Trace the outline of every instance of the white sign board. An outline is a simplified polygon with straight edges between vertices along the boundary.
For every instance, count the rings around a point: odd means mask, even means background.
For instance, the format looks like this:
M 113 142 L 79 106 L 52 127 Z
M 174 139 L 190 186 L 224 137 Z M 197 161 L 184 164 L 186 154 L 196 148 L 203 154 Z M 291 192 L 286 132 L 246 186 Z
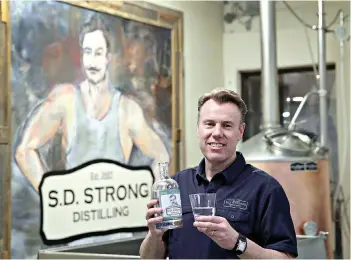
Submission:
M 45 244 L 67 243 L 79 238 L 87 237 L 93 234 L 98 235 L 110 234 L 119 231 L 132 231 L 137 230 L 146 226 L 145 213 L 146 215 L 146 205 L 152 198 L 151 190 L 154 180 L 151 169 L 147 167 L 135 167 L 125 166 L 112 161 L 104 160 L 97 160 L 71 170 L 62 172 L 52 172 L 44 175 L 39 189 L 41 200 L 41 234 Z

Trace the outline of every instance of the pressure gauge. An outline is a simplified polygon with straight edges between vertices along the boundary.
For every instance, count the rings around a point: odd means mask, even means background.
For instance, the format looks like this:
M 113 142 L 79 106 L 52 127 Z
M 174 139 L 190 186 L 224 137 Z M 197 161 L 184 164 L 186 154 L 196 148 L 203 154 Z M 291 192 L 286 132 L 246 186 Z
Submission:
M 309 221 L 304 223 L 303 228 L 305 235 L 312 236 L 316 236 L 317 234 L 317 225 L 316 223 L 312 221 Z

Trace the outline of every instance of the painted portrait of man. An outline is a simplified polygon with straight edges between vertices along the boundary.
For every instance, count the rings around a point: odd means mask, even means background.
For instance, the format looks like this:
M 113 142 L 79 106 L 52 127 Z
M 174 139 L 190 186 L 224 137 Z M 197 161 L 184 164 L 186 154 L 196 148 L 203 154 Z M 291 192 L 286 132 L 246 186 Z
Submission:
M 60 3 L 48 2 L 13 3 L 11 8 L 13 56 L 11 86 L 14 101 L 12 107 L 13 126 L 12 183 L 12 257 L 17 258 L 29 258 L 35 256 L 38 250 L 44 247 L 39 234 L 40 216 L 40 204 L 38 188 L 43 175 L 49 171 L 71 169 L 95 159 L 109 159 L 126 165 L 137 166 L 150 166 L 153 171 L 154 177 L 158 178 L 157 163 L 161 161 L 171 161 L 171 101 L 170 59 L 165 58 L 169 53 L 170 33 L 116 17 Z M 118 236 L 94 237 L 83 240 L 87 242 L 102 241 Z M 47 15 L 49 10 L 54 10 L 51 16 Z
M 138 103 L 132 99 L 123 95 L 119 90 L 111 86 L 107 69 L 111 58 L 109 52 L 110 44 L 109 33 L 101 17 L 97 15 L 91 18 L 84 26 L 79 37 L 79 42 L 81 50 L 81 64 L 85 79 L 76 85 L 67 83 L 56 86 L 49 94 L 47 98 L 41 105 L 33 117 L 27 122 L 22 139 L 15 151 L 15 158 L 22 171 L 36 190 L 44 172 L 42 164 L 36 150 L 53 137 L 58 131 L 62 131 L 62 147 L 65 154 L 66 168 L 69 169 L 94 159 L 113 159 L 122 163 L 128 163 L 130 157 L 133 143 L 137 145 L 143 153 L 154 159 L 154 166 L 157 161 L 169 161 L 168 153 L 162 141 L 147 123 L 142 110 Z M 153 166 L 155 175 L 158 170 Z

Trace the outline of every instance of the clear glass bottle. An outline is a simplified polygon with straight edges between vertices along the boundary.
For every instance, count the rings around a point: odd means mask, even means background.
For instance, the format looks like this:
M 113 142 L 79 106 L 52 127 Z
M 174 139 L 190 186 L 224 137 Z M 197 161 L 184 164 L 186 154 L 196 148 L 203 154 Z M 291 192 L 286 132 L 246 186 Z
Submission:
M 169 176 L 169 164 L 166 162 L 162 162 L 158 164 L 160 175 L 160 179 L 154 183 L 152 188 L 153 194 L 153 199 L 158 199 L 158 204 L 154 206 L 158 208 L 163 208 L 163 213 L 155 216 L 163 216 L 163 221 L 157 224 L 156 228 L 164 230 L 179 228 L 183 226 L 181 200 L 179 187 L 178 183 Z

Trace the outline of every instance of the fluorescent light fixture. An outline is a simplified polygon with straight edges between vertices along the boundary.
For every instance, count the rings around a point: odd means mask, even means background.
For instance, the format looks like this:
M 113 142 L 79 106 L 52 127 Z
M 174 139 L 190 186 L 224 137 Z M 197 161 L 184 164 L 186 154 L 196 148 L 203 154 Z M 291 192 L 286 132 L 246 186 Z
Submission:
M 290 112 L 283 112 L 282 116 L 285 117 L 285 118 L 290 116 Z
M 303 98 L 304 97 L 293 97 L 293 99 L 291 99 L 295 102 L 302 102 Z

